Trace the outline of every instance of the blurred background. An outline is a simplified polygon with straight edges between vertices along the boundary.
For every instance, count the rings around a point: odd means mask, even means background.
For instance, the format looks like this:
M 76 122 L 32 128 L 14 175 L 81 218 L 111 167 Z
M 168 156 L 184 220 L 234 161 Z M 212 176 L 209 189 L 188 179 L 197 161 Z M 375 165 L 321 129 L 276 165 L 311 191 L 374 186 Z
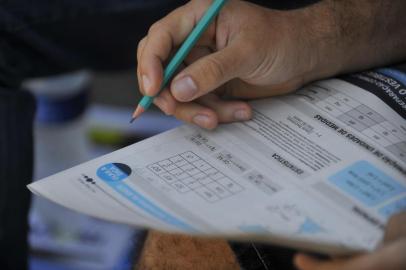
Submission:
M 11 88 L 23 81 L 23 87 L 33 93 L 37 101 L 37 108 L 35 124 L 35 180 L 39 179 L 177 126 L 179 122 L 155 110 L 150 110 L 133 124 L 129 124 L 132 111 L 139 100 L 135 70 L 137 45 L 140 39 L 145 36 L 151 24 L 189 0 L 38 0 L 34 2 L 26 0 L 1 1 L 0 10 L 4 16 L 0 16 L 1 35 L 0 51 L 2 55 L 0 79 L 4 79 Z M 30 268 L 34 270 L 61 269 L 83 270 L 88 269 L 130 269 L 136 260 L 145 235 L 144 231 L 98 220 L 73 212 L 38 198 L 34 196 L 30 214 L 30 231 L 29 239 L 31 247 Z M 276 0 L 272 1 L 250 0 L 254 2 L 287 9 L 296 3 L 305 4 L 316 0 L 288 1 Z M 19 233 L 17 226 L 13 233 Z M 15 222 L 22 224 L 17 217 Z
M 117 149 L 177 126 L 181 123 L 159 112 L 154 108 L 146 113 L 132 125 L 128 124 L 134 107 L 139 99 L 135 71 L 105 72 L 94 73 L 87 70 L 80 70 L 72 72 L 38 79 L 27 80 L 23 85 L 37 97 L 37 112 L 35 124 L 35 181 L 42 178 Z M 30 269 L 35 270 L 59 269 L 68 270 L 107 270 L 118 269 L 123 270 L 132 268 L 142 247 L 145 234 L 143 230 L 99 220 L 67 209 L 34 196 L 30 214 L 30 224 L 31 230 L 29 238 L 31 248 Z

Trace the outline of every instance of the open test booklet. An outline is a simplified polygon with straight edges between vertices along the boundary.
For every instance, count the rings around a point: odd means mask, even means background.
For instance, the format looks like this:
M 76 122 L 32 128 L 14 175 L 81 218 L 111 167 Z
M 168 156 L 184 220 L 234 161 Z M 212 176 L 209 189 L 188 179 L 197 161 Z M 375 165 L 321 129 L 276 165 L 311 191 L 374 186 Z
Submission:
M 375 249 L 382 238 L 387 220 L 392 214 L 406 209 L 406 75 L 399 70 L 387 68 L 314 83 L 290 95 L 251 102 L 254 112 L 253 120 L 247 122 L 223 125 L 213 131 L 206 131 L 189 125 L 185 125 L 28 185 L 31 191 L 61 205 L 102 219 L 171 232 L 265 242 L 329 254 L 342 254 Z

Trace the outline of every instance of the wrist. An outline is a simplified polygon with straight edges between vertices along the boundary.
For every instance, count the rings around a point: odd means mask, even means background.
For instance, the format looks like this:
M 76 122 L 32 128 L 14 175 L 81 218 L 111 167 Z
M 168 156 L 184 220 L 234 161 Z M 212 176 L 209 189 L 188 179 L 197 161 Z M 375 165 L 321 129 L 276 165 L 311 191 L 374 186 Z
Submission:
M 348 51 L 345 44 L 342 39 L 342 33 L 339 28 L 337 14 L 335 15 L 334 2 L 326 0 L 297 11 L 296 22 L 298 29 L 301 29 L 299 39 L 305 47 L 304 53 L 309 55 L 305 59 L 310 63 L 305 63 L 306 66 L 302 80 L 306 83 L 324 78 L 331 77 L 344 72 L 346 68 L 347 62 L 346 52 Z
M 320 69 L 325 69 L 325 74 L 321 74 L 329 76 L 345 73 L 359 71 L 400 61 L 406 58 L 406 53 L 405 49 L 406 43 L 406 31 L 403 26 L 406 22 L 404 14 L 406 6 L 404 0 L 385 1 L 381 0 L 372 1 L 366 0 L 339 1 L 333 0 L 324 0 L 313 6 L 309 9 L 315 9 L 309 12 L 313 15 L 311 21 L 313 26 L 309 29 L 315 29 L 315 39 L 318 44 L 319 54 L 318 67 L 314 69 L 319 71 L 315 76 L 320 76 Z

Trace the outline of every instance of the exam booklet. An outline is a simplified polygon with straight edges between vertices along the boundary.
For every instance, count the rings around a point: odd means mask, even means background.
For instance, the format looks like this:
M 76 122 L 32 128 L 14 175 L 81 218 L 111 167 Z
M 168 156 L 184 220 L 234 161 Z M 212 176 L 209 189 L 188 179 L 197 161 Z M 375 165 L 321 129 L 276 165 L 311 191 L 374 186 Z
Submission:
M 245 241 L 257 241 L 328 254 L 345 254 L 376 249 L 383 236 L 386 222 L 395 213 L 406 210 L 406 76 L 402 67 L 381 69 L 313 83 L 290 95 L 250 102 L 254 111 L 251 121 L 222 125 L 212 132 L 189 125 L 185 125 L 46 178 L 28 186 L 31 191 L 54 202 L 89 215 L 108 220 L 162 231 Z

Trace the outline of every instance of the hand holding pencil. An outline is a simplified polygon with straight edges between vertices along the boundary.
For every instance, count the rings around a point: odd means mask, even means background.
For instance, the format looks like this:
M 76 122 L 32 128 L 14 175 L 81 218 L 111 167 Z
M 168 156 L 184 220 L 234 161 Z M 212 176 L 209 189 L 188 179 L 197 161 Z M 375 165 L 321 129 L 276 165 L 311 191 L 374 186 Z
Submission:
M 164 63 L 168 62 L 177 49 L 187 38 L 212 5 L 220 1 L 202 0 L 194 0 L 175 10 L 152 26 L 147 36 L 140 42 L 138 50 L 138 65 L 137 74 L 141 91 L 145 95 L 154 97 L 153 102 L 165 113 L 207 129 L 213 129 L 220 123 L 249 120 L 253 114 L 246 100 L 282 94 L 292 91 L 306 83 L 327 74 L 333 74 L 337 70 L 325 68 L 324 63 L 315 63 L 315 59 L 324 53 L 321 42 L 309 43 L 304 42 L 303 23 L 304 17 L 309 15 L 313 10 L 296 10 L 288 13 L 269 9 L 243 1 L 229 0 L 201 36 L 183 61 L 186 67 L 182 70 L 178 70 L 173 79 L 165 81 Z M 321 17 L 316 20 L 308 20 L 306 27 L 319 26 Z M 141 105 L 134 116 L 138 116 L 144 109 Z M 162 90 L 162 85 L 167 85 Z
M 212 22 L 220 11 L 221 9 L 228 0 L 214 0 L 211 5 L 197 24 L 168 64 L 164 71 L 163 78 L 158 94 L 166 87 L 172 77 L 195 45 L 204 32 Z M 147 96 L 149 95 L 143 97 L 136 109 L 133 115 L 132 122 L 151 105 L 155 96 Z

